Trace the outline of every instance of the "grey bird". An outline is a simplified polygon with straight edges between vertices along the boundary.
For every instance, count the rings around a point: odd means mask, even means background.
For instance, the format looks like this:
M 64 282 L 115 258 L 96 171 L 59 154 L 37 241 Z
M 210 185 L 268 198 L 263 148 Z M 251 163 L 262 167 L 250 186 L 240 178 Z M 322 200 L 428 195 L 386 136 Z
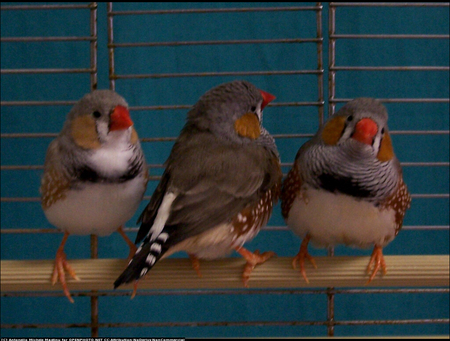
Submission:
M 235 250 L 247 260 L 243 275 L 243 283 L 247 286 L 252 268 L 273 256 L 274 252 L 252 253 L 243 247 L 244 243 L 251 240 L 269 220 L 274 205 L 278 200 L 282 176 L 278 152 L 273 138 L 262 126 L 262 113 L 265 106 L 276 97 L 245 81 L 233 81 L 212 88 L 203 95 L 188 113 L 186 122 L 165 164 L 165 170 L 159 183 L 140 219 L 141 224 L 135 243 L 142 242 L 127 268 L 114 283 L 115 288 L 124 283 L 136 281 L 132 298 L 136 294 L 137 283 L 159 260 L 178 251 L 186 251 L 190 256 L 198 273 L 198 259 L 214 259 L 224 257 Z
M 315 260 L 308 254 L 307 247 L 309 241 L 319 246 L 325 247 L 343 244 L 361 248 L 373 247 L 373 251 L 367 270 L 370 275 L 368 282 L 372 281 L 379 270 L 386 274 L 386 266 L 382 252 L 382 248 L 392 241 L 401 229 L 405 212 L 410 206 L 411 198 L 403 179 L 401 166 L 395 155 L 387 126 L 388 116 L 386 108 L 377 100 L 370 98 L 358 98 L 349 102 L 327 120 L 314 136 L 299 149 L 292 168 L 283 183 L 281 194 L 282 213 L 289 228 L 303 239 L 299 252 L 293 261 L 294 269 L 298 262 L 304 279 L 308 282 L 304 265 L 305 258 L 310 260 L 316 268 Z
M 56 256 L 52 280 L 53 285 L 59 280 L 68 299 L 73 303 L 65 278 L 65 270 L 75 279 L 79 280 L 74 271 L 67 261 L 64 251 L 64 246 L 69 235 L 91 235 L 106 236 L 117 230 L 125 240 L 130 248 L 130 259 L 137 247 L 125 234 L 122 227 L 134 214 L 142 200 L 148 180 L 148 170 L 138 137 L 129 114 L 127 102 L 120 95 L 110 90 L 96 90 L 86 95 L 77 102 L 70 111 L 61 132 L 50 144 L 47 151 L 41 183 L 41 204 L 48 221 L 65 232 Z

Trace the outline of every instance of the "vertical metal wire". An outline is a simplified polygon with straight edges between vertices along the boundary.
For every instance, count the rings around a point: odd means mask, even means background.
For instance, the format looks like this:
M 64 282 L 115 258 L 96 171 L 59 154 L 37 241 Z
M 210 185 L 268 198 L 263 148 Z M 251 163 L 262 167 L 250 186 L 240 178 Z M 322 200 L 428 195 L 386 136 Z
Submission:
M 329 71 L 328 79 L 329 77 L 328 88 L 328 98 L 331 99 L 335 97 L 335 72 L 331 69 L 335 64 L 335 41 L 332 37 L 335 31 L 335 8 L 331 6 L 329 8 L 329 53 L 328 51 L 329 57 Z M 334 336 L 334 302 L 335 296 L 333 287 L 329 287 L 327 290 L 327 316 L 328 326 L 327 328 L 328 336 Z M 329 101 L 328 116 L 333 115 L 335 110 L 335 106 L 333 101 Z M 334 254 L 334 248 L 329 246 L 328 251 L 328 256 L 333 258 Z M 323 123 L 321 121 L 321 126 Z
M 320 9 L 316 11 L 317 33 L 317 40 L 318 38 L 317 47 L 318 72 L 318 101 L 320 104 L 318 105 L 319 125 L 320 126 L 324 123 L 324 84 L 323 75 L 324 71 L 323 62 L 323 38 L 322 17 L 323 7 L 321 1 L 316 4 Z
M 113 7 L 113 3 L 111 2 L 107 2 L 107 25 L 108 45 L 109 67 L 109 76 L 110 88 L 111 90 L 115 90 L 115 79 L 114 75 L 115 71 L 115 66 L 114 61 L 115 63 L 114 54 L 114 49 L 113 42 L 114 44 L 113 23 L 113 13 L 112 15 Z
M 328 53 L 329 57 L 328 66 L 329 66 L 328 71 L 328 100 L 329 98 L 328 105 L 328 116 L 334 115 L 335 110 L 335 102 L 333 101 L 335 97 L 335 73 L 334 69 L 335 65 L 335 47 L 336 42 L 333 37 L 335 33 L 335 14 L 336 8 L 332 6 L 329 6 L 329 20 L 328 24 L 329 28 L 328 29 L 329 49 Z
M 335 288 L 333 287 L 328 287 L 327 290 L 327 328 L 328 336 L 334 336 L 334 328 L 335 324 L 334 315 L 334 306 L 335 292 Z M 329 247 L 328 250 L 328 254 L 326 254 L 330 257 L 334 257 L 334 247 Z
M 93 2 L 90 7 L 91 11 L 90 25 L 91 37 L 92 39 L 90 45 L 90 59 L 91 73 L 90 78 L 91 86 L 91 90 L 97 89 L 98 83 L 98 68 L 97 61 L 98 47 L 97 16 L 97 7 L 98 9 L 97 3 Z
M 98 77 L 97 54 L 98 50 L 97 17 L 97 3 L 91 3 L 91 16 L 90 20 L 91 36 L 93 39 L 90 46 L 91 66 L 92 71 L 91 74 L 91 91 L 97 89 Z M 91 307 L 91 337 L 98 337 L 99 333 L 98 304 L 98 291 L 92 291 L 92 295 L 90 299 Z M 95 234 L 90 236 L 91 252 L 91 259 L 98 259 L 98 238 Z

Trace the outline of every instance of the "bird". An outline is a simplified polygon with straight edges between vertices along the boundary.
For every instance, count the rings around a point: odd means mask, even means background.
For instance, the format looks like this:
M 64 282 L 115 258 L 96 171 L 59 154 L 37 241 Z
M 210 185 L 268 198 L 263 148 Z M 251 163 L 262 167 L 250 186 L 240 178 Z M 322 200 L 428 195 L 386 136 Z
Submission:
M 282 214 L 288 227 L 302 239 L 300 250 L 291 263 L 295 269 L 299 263 L 300 271 L 305 281 L 309 283 L 304 265 L 306 258 L 317 268 L 314 258 L 308 253 L 307 246 L 310 241 L 318 247 L 328 247 L 338 245 L 345 245 L 361 249 L 374 248 L 366 272 L 370 276 L 366 284 L 370 283 L 379 271 L 386 275 L 387 271 L 382 249 L 396 237 L 402 227 L 404 216 L 411 203 L 411 197 L 403 178 L 401 165 L 395 155 L 387 124 L 388 116 L 386 107 L 379 101 L 373 98 L 361 97 L 350 101 L 327 120 L 311 139 L 301 146 L 297 153 L 292 167 L 283 181 L 280 198 Z
M 59 134 L 49 145 L 46 154 L 40 188 L 42 209 L 48 221 L 62 231 L 64 235 L 56 254 L 51 281 L 53 285 L 59 280 L 65 295 L 70 302 L 74 302 L 66 283 L 65 270 L 74 280 L 80 280 L 67 260 L 64 247 L 69 235 L 89 235 L 107 236 L 117 230 L 130 248 L 129 259 L 138 247 L 124 234 L 123 226 L 136 212 L 143 198 L 149 177 L 144 155 L 140 142 L 129 113 L 128 105 L 124 98 L 112 90 L 95 90 L 84 95 L 70 110 Z
M 263 108 L 276 97 L 245 80 L 234 80 L 212 88 L 202 95 L 187 114 L 185 123 L 165 163 L 165 169 L 151 199 L 139 218 L 140 226 L 135 243 L 141 243 L 127 267 L 114 283 L 114 289 L 125 283 L 135 282 L 132 299 L 135 295 L 138 282 L 159 260 L 181 250 L 188 254 L 199 276 L 199 259 L 211 259 L 224 258 L 235 250 L 247 260 L 242 277 L 243 284 L 247 287 L 251 272 L 256 265 L 264 262 L 275 255 L 271 250 L 260 254 L 258 250 L 251 252 L 242 245 L 255 237 L 263 226 L 267 224 L 280 193 L 282 176 L 279 154 L 274 139 L 262 125 Z

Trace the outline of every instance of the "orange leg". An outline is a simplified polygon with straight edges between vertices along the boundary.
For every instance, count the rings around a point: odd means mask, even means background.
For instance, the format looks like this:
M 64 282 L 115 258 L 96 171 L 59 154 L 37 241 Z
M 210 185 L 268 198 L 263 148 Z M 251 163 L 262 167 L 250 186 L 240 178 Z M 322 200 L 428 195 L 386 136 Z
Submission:
M 253 253 L 242 247 L 238 248 L 234 249 L 247 260 L 246 266 L 245 266 L 242 277 L 244 286 L 248 288 L 249 277 L 256 265 L 263 263 L 275 255 L 275 253 L 270 251 L 262 253 L 262 254 L 257 250 Z
M 198 277 L 202 277 L 202 275 L 200 271 L 200 262 L 198 258 L 193 254 L 188 254 L 192 264 L 192 266 L 197 273 Z
M 130 299 L 134 299 L 135 296 L 137 292 L 138 282 L 138 281 L 137 279 L 134 283 L 133 287 L 133 291 Z
M 129 247 L 130 251 L 128 256 L 127 259 L 127 264 L 131 261 L 135 254 L 137 250 L 137 248 L 135 244 L 131 241 L 125 233 L 123 229 L 123 226 L 120 226 L 117 231 L 122 237 L 125 241 Z M 138 284 L 138 280 L 134 281 L 133 291 L 131 296 L 131 300 L 132 299 L 136 296 Z
M 372 273 L 369 279 L 366 284 L 366 285 L 370 283 L 374 278 L 380 269 L 380 267 L 384 276 L 387 272 L 386 268 L 386 264 L 382 253 L 382 247 L 375 245 L 368 265 L 366 270 L 368 274 Z M 371 270 L 372 266 L 373 264 L 373 270 Z
M 56 283 L 58 279 L 61 284 L 63 288 L 64 293 L 71 303 L 75 303 L 71 296 L 66 283 L 65 274 L 65 270 L 69 273 L 72 278 L 78 281 L 81 280 L 77 276 L 75 272 L 66 260 L 66 256 L 64 252 L 64 247 L 68 237 L 70 233 L 65 232 L 63 239 L 57 251 L 54 266 L 53 273 L 51 278 L 52 286 Z
M 308 233 L 303 240 L 301 244 L 300 249 L 298 253 L 294 258 L 292 264 L 294 269 L 296 269 L 296 265 L 298 261 L 299 264 L 301 273 L 307 283 L 309 283 L 309 281 L 306 275 L 305 267 L 304 266 L 304 262 L 305 258 L 309 260 L 317 270 L 317 266 L 313 257 L 308 253 L 307 248 L 309 241 L 311 237 Z
M 120 234 L 127 244 L 129 246 L 130 250 L 129 254 L 127 258 L 128 263 L 132 259 L 136 252 L 137 248 L 135 244 L 128 238 L 123 229 L 123 226 L 122 226 L 118 228 L 117 232 Z

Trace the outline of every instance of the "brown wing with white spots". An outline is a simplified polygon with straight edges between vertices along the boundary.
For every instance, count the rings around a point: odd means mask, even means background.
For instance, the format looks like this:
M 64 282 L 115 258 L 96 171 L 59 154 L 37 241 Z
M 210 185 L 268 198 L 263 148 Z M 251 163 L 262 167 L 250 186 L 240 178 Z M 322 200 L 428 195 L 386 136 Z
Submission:
M 396 191 L 383 202 L 379 205 L 381 209 L 394 209 L 395 212 L 396 236 L 400 230 L 402 226 L 404 217 L 407 209 L 410 208 L 411 197 L 405 184 L 401 176 L 399 184 Z
M 281 191 L 281 208 L 283 217 L 286 219 L 288 218 L 290 210 L 294 201 L 299 194 L 301 189 L 302 183 L 296 162 L 295 162 L 292 168 L 283 182 L 283 185 Z
M 266 225 L 271 215 L 274 206 L 278 201 L 280 194 L 280 184 L 276 183 L 272 188 L 266 191 L 258 202 L 245 208 L 233 218 L 232 223 L 234 230 L 235 236 L 234 240 L 242 240 L 244 243 L 247 235 L 250 238 L 255 235 L 262 227 Z

